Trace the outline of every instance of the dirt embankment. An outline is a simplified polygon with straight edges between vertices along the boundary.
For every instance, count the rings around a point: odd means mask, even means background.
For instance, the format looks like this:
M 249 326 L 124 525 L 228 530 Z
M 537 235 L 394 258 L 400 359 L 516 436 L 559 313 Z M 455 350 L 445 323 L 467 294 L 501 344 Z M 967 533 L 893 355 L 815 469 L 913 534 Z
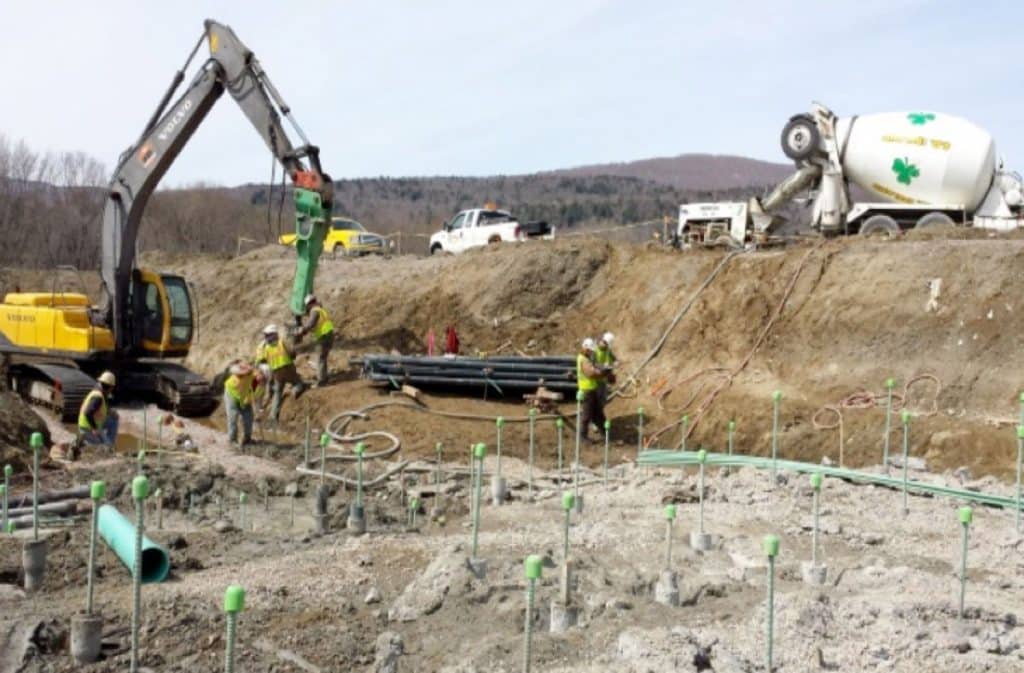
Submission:
M 753 453 L 766 450 L 773 389 L 784 392 L 782 453 L 794 458 L 839 457 L 839 429 L 816 430 L 811 418 L 825 404 L 837 404 L 860 388 L 882 395 L 885 378 L 896 378 L 898 395 L 907 381 L 926 373 L 938 378 L 919 380 L 909 391 L 915 447 L 939 468 L 967 464 L 979 471 L 1005 473 L 1011 465 L 1020 373 L 1015 366 L 1024 331 L 1024 280 L 1020 272 L 1024 240 L 986 238 L 883 241 L 840 240 L 737 255 L 699 296 L 629 393 L 609 408 L 623 436 L 632 431 L 636 406 L 646 408 L 648 428 L 661 429 L 687 412 L 698 421 L 690 441 L 722 449 L 726 420 L 738 421 L 737 445 Z M 528 352 L 573 352 L 580 338 L 611 329 L 625 374 L 638 364 L 725 253 L 677 252 L 646 246 L 617 246 L 593 239 L 484 248 L 457 257 L 325 260 L 318 275 L 318 293 L 333 314 L 340 333 L 339 368 L 349 354 L 380 350 L 423 351 L 427 331 L 455 324 L 466 349 L 489 351 L 507 343 Z M 289 249 L 263 248 L 235 260 L 148 255 L 148 264 L 185 273 L 197 287 L 202 305 L 201 337 L 190 364 L 211 375 L 229 358 L 251 353 L 263 324 L 289 320 L 286 305 L 294 264 Z M 877 462 L 881 454 L 883 411 L 843 408 L 844 460 L 849 463 Z M 344 382 L 310 396 L 317 409 L 350 408 L 366 398 L 362 383 Z M 822 412 L 819 425 L 835 425 L 835 413 Z M 678 443 L 678 432 L 673 428 L 658 444 Z M 714 367 L 737 373 L 727 386 L 722 376 Z M 406 421 L 409 431 L 424 420 L 418 416 Z M 753 349 L 749 365 L 736 372 Z M 711 404 L 706 397 L 721 386 Z

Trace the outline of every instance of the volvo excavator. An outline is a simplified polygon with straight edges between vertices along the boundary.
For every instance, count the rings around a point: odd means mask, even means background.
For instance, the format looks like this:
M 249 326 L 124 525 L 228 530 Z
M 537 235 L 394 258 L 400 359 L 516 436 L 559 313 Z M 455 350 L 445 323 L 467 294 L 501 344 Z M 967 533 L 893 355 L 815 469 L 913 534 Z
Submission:
M 218 397 L 207 380 L 173 360 L 187 357 L 196 332 L 194 298 L 184 277 L 136 268 L 137 239 L 143 212 L 156 186 L 218 99 L 227 91 L 243 111 L 292 181 L 296 220 L 298 258 L 290 305 L 294 314 L 301 315 L 303 297 L 313 291 L 313 280 L 332 212 L 332 182 L 321 168 L 318 148 L 310 143 L 255 57 L 228 26 L 207 19 L 204 31 L 137 139 L 120 157 L 107 191 L 102 218 L 101 303 L 94 307 L 85 293 L 43 292 L 8 292 L 0 306 L 0 364 L 11 388 L 33 403 L 54 409 L 66 422 L 76 417 L 80 404 L 103 369 L 115 372 L 118 397 L 153 401 L 186 417 L 206 415 L 216 407 Z M 205 42 L 210 54 L 182 95 L 172 101 L 193 59 Z M 294 146 L 281 123 L 283 115 L 303 143 Z

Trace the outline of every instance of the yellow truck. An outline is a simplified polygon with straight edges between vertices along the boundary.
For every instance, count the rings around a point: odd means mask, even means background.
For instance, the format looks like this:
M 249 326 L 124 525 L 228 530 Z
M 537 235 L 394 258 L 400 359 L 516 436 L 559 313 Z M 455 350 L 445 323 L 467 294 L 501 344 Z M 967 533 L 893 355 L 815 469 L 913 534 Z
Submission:
M 331 222 L 331 226 L 324 241 L 324 251 L 335 256 L 357 256 L 367 254 L 385 254 L 389 249 L 389 242 L 384 236 L 367 231 L 363 225 L 352 219 L 340 217 L 334 217 Z M 282 245 L 294 245 L 297 238 L 296 234 L 285 234 L 278 239 Z

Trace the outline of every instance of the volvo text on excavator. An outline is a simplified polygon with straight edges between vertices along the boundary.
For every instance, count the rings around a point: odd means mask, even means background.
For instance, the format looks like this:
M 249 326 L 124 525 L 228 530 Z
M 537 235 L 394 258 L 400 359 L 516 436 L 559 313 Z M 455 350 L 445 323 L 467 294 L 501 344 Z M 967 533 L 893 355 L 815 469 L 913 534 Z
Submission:
M 102 304 L 93 307 L 84 293 L 42 292 L 9 292 L 0 306 L 0 359 L 12 388 L 32 402 L 51 408 L 70 421 L 101 371 L 108 368 L 118 376 L 118 397 L 154 401 L 183 415 L 205 415 L 214 409 L 218 400 L 207 380 L 174 361 L 188 355 L 195 332 L 194 298 L 184 277 L 136 268 L 137 239 L 143 212 L 157 184 L 225 90 L 230 93 L 291 179 L 296 216 L 298 261 L 291 300 L 292 311 L 301 314 L 303 297 L 313 291 L 313 281 L 332 209 L 332 182 L 320 166 L 319 149 L 310 143 L 255 57 L 228 26 L 207 19 L 204 32 L 146 124 L 139 138 L 122 154 L 108 188 L 102 218 Z M 171 103 L 190 63 L 205 41 L 210 55 L 183 94 Z M 281 117 L 287 119 L 303 144 L 294 146 L 282 126 Z

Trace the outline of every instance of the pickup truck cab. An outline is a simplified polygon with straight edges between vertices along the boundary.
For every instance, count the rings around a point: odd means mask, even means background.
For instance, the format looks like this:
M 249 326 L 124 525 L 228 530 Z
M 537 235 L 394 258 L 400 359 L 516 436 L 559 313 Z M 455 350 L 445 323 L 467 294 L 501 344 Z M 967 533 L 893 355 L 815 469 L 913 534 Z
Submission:
M 331 227 L 324 240 L 324 252 L 332 255 L 359 256 L 367 254 L 386 254 L 390 247 L 388 242 L 382 235 L 370 232 L 360 223 L 349 218 L 341 217 L 333 217 Z M 278 241 L 283 245 L 295 245 L 297 237 L 294 233 L 281 235 Z
M 443 225 L 443 229 L 431 236 L 429 249 L 431 254 L 448 253 L 458 253 L 473 247 L 484 246 L 492 243 L 522 241 L 532 238 L 554 239 L 554 228 L 542 221 L 521 223 L 507 211 L 490 208 L 477 208 L 462 211 Z

